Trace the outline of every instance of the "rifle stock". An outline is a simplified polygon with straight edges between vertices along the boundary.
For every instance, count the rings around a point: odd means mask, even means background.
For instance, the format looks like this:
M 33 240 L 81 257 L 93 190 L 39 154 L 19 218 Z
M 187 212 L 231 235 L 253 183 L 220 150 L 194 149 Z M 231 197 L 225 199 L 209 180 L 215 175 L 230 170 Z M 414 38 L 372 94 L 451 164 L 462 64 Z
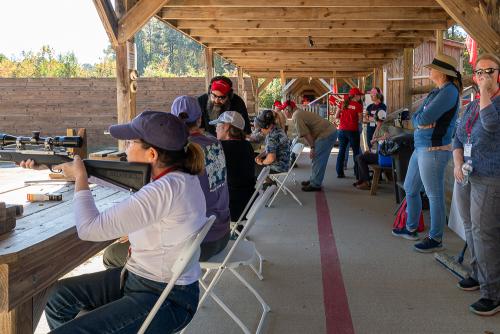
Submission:
M 137 163 L 118 161 L 108 161 L 84 159 L 83 162 L 85 166 L 88 176 L 93 176 L 100 179 L 127 190 L 133 191 L 137 191 L 143 186 L 149 182 L 151 177 L 151 168 L 149 164 L 143 163 Z M 13 151 L 0 149 L 0 161 L 11 161 L 18 164 L 22 161 L 30 159 L 41 165 L 45 165 L 52 170 L 53 166 L 74 160 L 66 154 L 68 153 L 62 153 L 42 151 Z

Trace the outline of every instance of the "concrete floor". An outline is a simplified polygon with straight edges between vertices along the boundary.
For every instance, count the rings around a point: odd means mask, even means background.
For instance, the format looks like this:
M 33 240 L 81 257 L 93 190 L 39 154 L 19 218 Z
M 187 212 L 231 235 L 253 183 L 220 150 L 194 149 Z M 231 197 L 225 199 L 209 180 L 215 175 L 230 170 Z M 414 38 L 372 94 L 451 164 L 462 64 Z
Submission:
M 390 233 L 396 207 L 391 185 L 382 183 L 376 196 L 370 196 L 368 191 L 361 191 L 351 187 L 354 180 L 352 168 L 346 171 L 347 179 L 337 179 L 334 168 L 336 156 L 332 155 L 325 180 L 325 191 L 354 331 L 359 334 L 398 333 L 479 333 L 500 333 L 500 315 L 487 318 L 475 316 L 468 311 L 468 305 L 480 298 L 478 292 L 463 292 L 456 288 L 457 279 L 434 260 L 433 255 L 414 252 L 410 241 L 393 237 Z M 264 266 L 264 281 L 259 281 L 253 273 L 244 267 L 239 271 L 260 292 L 271 307 L 264 329 L 264 333 L 327 333 L 324 300 L 322 277 L 323 269 L 321 265 L 315 197 L 315 193 L 302 193 L 298 185 L 292 187 L 303 203 L 302 208 L 289 197 L 280 195 L 272 208 L 267 208 L 263 210 L 250 236 L 267 260 Z M 259 320 L 260 306 L 253 297 L 231 274 L 226 274 L 215 291 L 242 319 L 250 328 L 255 329 Z M 240 333 L 239 327 L 209 298 L 204 307 L 200 308 L 188 328 L 188 333 Z M 454 233 L 447 229 L 444 241 L 446 249 L 453 254 L 458 253 L 464 243 Z M 309 159 L 304 156 L 299 163 L 300 167 L 295 170 L 299 181 L 307 178 L 310 172 Z M 101 270 L 100 257 L 96 257 L 83 267 L 77 268 L 78 273 Z M 48 329 L 42 320 L 36 333 L 45 333 Z M 330 327 L 329 333 L 347 333 L 341 329 Z

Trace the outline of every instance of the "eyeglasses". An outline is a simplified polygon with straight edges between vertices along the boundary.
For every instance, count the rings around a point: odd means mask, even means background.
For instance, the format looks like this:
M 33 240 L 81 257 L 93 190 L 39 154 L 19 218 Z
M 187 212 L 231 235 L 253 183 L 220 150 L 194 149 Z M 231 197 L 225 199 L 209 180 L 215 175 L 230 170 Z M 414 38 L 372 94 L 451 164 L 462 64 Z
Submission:
M 480 76 L 484 74 L 492 75 L 491 74 L 500 69 L 496 68 L 487 68 L 485 69 L 478 69 L 474 71 L 474 75 L 475 74 L 479 76 Z
M 130 147 L 133 143 L 137 143 L 141 144 L 143 142 L 139 140 L 125 140 L 125 147 Z
M 227 98 L 227 96 L 225 95 L 220 96 L 213 93 L 211 93 L 211 95 L 214 99 L 219 100 L 223 100 Z

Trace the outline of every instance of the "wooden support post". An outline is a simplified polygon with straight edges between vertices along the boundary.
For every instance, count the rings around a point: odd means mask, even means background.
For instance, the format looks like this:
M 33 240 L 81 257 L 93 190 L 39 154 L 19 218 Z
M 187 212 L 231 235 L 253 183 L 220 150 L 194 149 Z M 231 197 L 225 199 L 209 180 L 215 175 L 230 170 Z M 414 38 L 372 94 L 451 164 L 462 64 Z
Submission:
M 136 96 L 137 84 L 136 80 L 137 76 L 132 59 L 135 53 L 134 38 L 132 37 L 131 39 L 123 43 L 119 43 L 116 49 L 116 65 L 117 87 L 117 106 L 118 118 L 117 120 L 119 124 L 128 122 L 136 116 Z M 118 19 L 119 19 L 126 15 L 129 4 L 128 0 L 115 0 L 115 9 Z M 124 141 L 119 141 L 119 150 L 125 150 L 125 145 Z
M 254 108 L 255 115 L 258 115 L 259 113 L 259 105 L 260 101 L 259 94 L 260 93 L 258 81 L 259 79 L 258 77 L 252 76 L 251 79 L 252 86 L 252 90 L 254 93 Z
M 209 89 L 210 81 L 214 75 L 213 51 L 213 49 L 211 48 L 206 48 L 204 49 L 205 61 L 205 73 L 206 91 L 210 90 Z
M 282 88 L 282 100 L 285 101 L 287 100 L 286 91 L 285 93 L 286 78 L 285 74 L 283 70 L 280 70 L 280 81 Z
M 414 48 L 405 48 L 403 58 L 403 107 L 409 108 L 411 111 L 412 103 L 413 76 L 413 64 Z
M 242 67 L 238 67 L 237 69 L 238 77 L 238 94 L 241 98 L 243 95 L 244 89 L 245 87 L 244 82 L 243 71 Z M 246 104 L 246 101 L 245 102 Z
M 436 35 L 436 54 L 443 54 L 444 50 L 443 37 L 443 31 L 441 30 L 437 30 L 435 31 Z

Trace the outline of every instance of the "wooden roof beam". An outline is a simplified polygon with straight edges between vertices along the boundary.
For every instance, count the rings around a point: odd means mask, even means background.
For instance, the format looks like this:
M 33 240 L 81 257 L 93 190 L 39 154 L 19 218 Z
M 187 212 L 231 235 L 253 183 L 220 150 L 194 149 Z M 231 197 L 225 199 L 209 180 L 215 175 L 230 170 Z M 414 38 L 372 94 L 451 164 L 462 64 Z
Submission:
M 107 34 L 113 49 L 116 49 L 118 42 L 118 20 L 115 11 L 112 6 L 109 0 L 93 0 L 95 7 Z
M 266 0 L 240 0 L 236 1 L 232 0 L 171 0 L 166 7 L 252 7 L 279 7 L 283 6 L 292 7 L 375 7 L 428 7 L 437 8 L 440 6 L 433 0 L 378 0 L 375 2 L 372 0 L 359 0 L 350 3 L 345 1 L 337 0 L 276 0 L 272 1 Z
M 289 37 L 307 37 L 311 36 L 313 39 L 318 38 L 349 38 L 353 37 L 360 38 L 417 38 L 421 37 L 426 38 L 431 38 L 435 36 L 434 31 L 428 30 L 410 30 L 406 31 L 402 30 L 395 31 L 377 30 L 359 30 L 355 29 L 347 30 L 308 29 L 253 29 L 249 30 L 239 29 L 224 29 L 220 30 L 206 29 L 189 29 L 185 32 L 194 37 L 199 37 L 203 38 L 208 37 Z
M 223 49 L 218 51 L 222 56 L 236 59 L 237 58 L 250 59 L 254 58 L 258 59 L 275 57 L 281 59 L 291 59 L 303 57 L 321 59 L 319 58 L 330 59 L 351 59 L 355 58 L 370 59 L 386 59 L 396 57 L 401 53 L 393 50 L 379 52 L 379 50 L 372 52 L 366 50 L 362 51 L 358 50 L 358 52 L 354 51 L 348 51 L 344 52 L 340 51 L 319 51 L 315 52 L 314 50 L 301 52 L 292 50 L 282 51 L 252 51 L 230 50 Z
M 365 75 L 369 72 L 343 71 L 283 71 L 285 78 L 310 78 L 308 77 L 317 78 L 329 78 L 333 76 L 336 78 L 347 78 Z M 252 76 L 256 76 L 262 78 L 272 77 L 276 77 L 280 76 L 280 71 L 252 71 L 254 72 L 249 72 Z
M 216 31 L 226 29 L 296 29 L 294 30 L 307 29 L 343 30 L 347 29 L 366 30 L 387 30 L 391 31 L 404 30 L 446 30 L 448 26 L 447 20 L 355 20 L 341 20 L 333 17 L 329 20 L 318 21 L 304 20 L 290 20 L 284 21 L 255 19 L 257 20 L 231 21 L 226 21 L 219 18 L 215 20 L 191 20 L 181 19 L 175 21 L 175 25 L 180 29 L 204 29 Z
M 160 11 L 163 6 L 168 3 L 169 0 L 142 0 L 137 3 L 119 20 L 118 25 L 118 42 L 123 43 L 134 36 L 158 11 Z
M 335 43 L 322 45 L 317 48 L 322 50 L 329 49 L 333 51 L 337 50 L 340 51 L 344 49 L 352 49 L 365 50 L 372 49 L 376 50 L 382 48 L 386 50 L 392 49 L 393 50 L 401 50 L 406 47 L 416 47 L 419 43 L 408 41 L 410 42 L 399 44 L 376 44 L 373 40 L 371 44 L 351 44 L 355 41 L 351 41 L 350 44 L 339 44 Z M 230 49 L 253 51 L 258 51 L 275 50 L 283 47 L 283 44 L 279 43 L 261 43 L 257 44 L 247 43 L 233 43 L 229 44 L 219 43 L 206 43 L 206 47 L 210 47 L 215 50 Z M 307 45 L 303 44 L 295 44 L 291 45 L 286 45 L 286 47 L 291 49 L 309 51 L 314 50 Z
M 289 45 L 297 44 L 310 48 L 308 37 L 199 37 L 198 40 L 203 43 L 232 44 L 240 43 L 257 44 L 277 44 L 291 46 Z M 377 39 L 366 37 L 341 37 L 337 38 L 319 37 L 311 37 L 315 46 L 319 46 L 331 44 L 378 44 L 381 46 L 388 44 L 398 44 L 419 43 L 423 42 L 424 38 L 406 38 L 402 37 L 396 38 L 397 37 L 389 38 L 377 38 Z
M 469 0 L 436 0 L 458 24 L 460 24 L 467 33 L 475 39 L 480 47 L 489 52 L 500 54 L 500 33 L 494 30 L 492 26 L 481 15 L 475 11 L 473 6 L 471 6 Z
M 446 12 L 439 8 L 411 8 L 395 7 L 385 8 L 377 7 L 347 8 L 343 7 L 315 8 L 272 7 L 263 9 L 258 7 L 241 8 L 219 7 L 214 8 L 192 7 L 185 8 L 162 8 L 160 15 L 163 19 L 172 20 L 184 19 L 233 20 L 273 20 L 277 21 L 286 20 L 313 20 L 318 21 L 325 20 L 329 21 L 333 19 L 344 20 L 445 20 L 449 17 Z

